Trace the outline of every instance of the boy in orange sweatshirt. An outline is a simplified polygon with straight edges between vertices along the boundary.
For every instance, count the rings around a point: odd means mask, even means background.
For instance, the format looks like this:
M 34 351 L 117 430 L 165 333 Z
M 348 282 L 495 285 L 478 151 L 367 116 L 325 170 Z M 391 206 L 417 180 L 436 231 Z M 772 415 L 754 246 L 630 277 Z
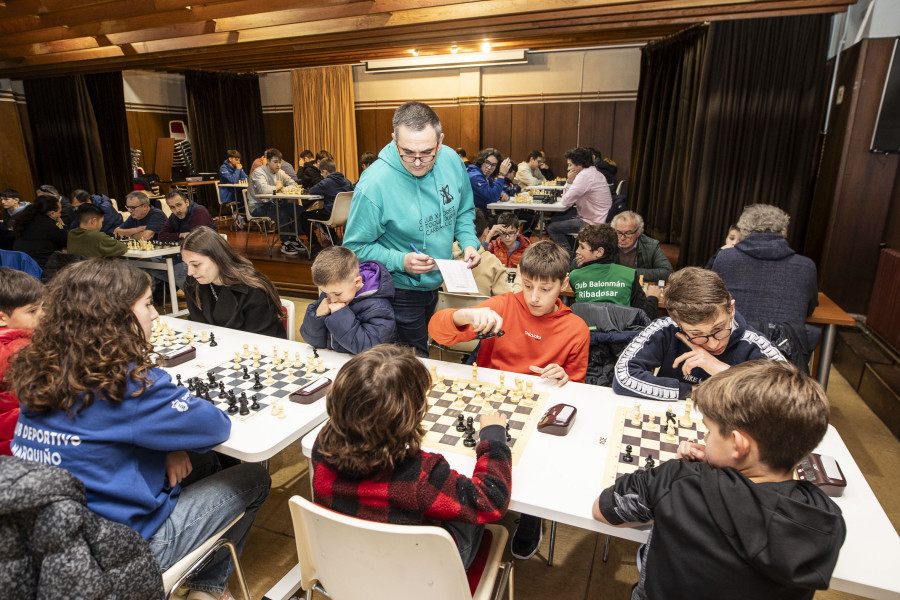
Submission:
M 540 374 L 541 378 L 556 380 L 560 386 L 570 381 L 583 382 L 586 374 L 590 338 L 587 324 L 559 300 L 559 294 L 568 282 L 569 257 L 567 251 L 551 241 L 541 241 L 528 246 L 518 266 L 524 291 L 517 293 L 509 292 L 489 299 L 469 309 L 445 309 L 434 314 L 429 323 L 428 332 L 437 343 L 449 345 L 474 339 L 478 333 L 495 335 L 483 339 L 478 350 L 477 364 L 485 367 L 527 374 Z M 523 514 L 512 540 L 511 552 L 515 558 L 530 559 L 538 550 L 542 537 L 542 523 L 540 518 Z

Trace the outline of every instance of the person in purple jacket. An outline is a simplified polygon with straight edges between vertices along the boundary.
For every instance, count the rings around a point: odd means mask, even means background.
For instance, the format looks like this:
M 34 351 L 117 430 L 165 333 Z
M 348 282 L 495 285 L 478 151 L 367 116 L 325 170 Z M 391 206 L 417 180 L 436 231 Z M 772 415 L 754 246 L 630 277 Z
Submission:
M 324 348 L 352 354 L 360 353 L 379 344 L 393 342 L 397 336 L 396 324 L 392 304 L 394 293 L 393 279 L 385 266 L 376 261 L 359 263 L 355 254 L 347 248 L 335 245 L 322 251 L 312 265 L 312 279 L 321 291 L 319 299 L 308 307 L 300 330 L 303 340 L 316 348 Z
M 219 408 L 173 383 L 167 372 L 155 367 L 148 337 L 157 314 L 151 300 L 150 279 L 146 273 L 123 262 L 98 259 L 76 263 L 60 272 L 45 289 L 47 319 L 35 329 L 31 344 L 21 350 L 9 369 L 7 379 L 18 392 L 21 410 L 10 449 L 15 457 L 65 468 L 84 484 L 88 508 L 106 518 L 132 527 L 146 539 L 164 571 L 243 513 L 243 517 L 225 534 L 241 552 L 256 514 L 268 495 L 271 479 L 260 464 L 245 463 L 221 471 L 212 448 L 229 438 L 232 422 Z M 206 600 L 223 596 L 233 566 L 228 553 L 220 553 L 187 583 L 190 600 Z

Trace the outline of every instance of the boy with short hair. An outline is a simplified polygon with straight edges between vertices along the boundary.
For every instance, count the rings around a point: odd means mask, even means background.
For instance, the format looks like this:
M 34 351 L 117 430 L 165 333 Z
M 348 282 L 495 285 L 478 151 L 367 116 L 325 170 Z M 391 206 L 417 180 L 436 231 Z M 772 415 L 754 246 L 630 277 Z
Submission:
M 765 337 L 747 325 L 746 321 L 735 309 L 735 303 L 719 276 L 713 272 L 695 267 L 687 267 L 676 272 L 669 279 L 665 294 L 666 307 L 671 317 L 658 319 L 645 328 L 622 352 L 615 367 L 614 391 L 619 394 L 671 401 L 690 397 L 694 387 L 711 376 L 739 363 L 761 358 L 783 361 L 783 356 Z
M 531 245 L 531 240 L 519 232 L 519 224 L 517 215 L 511 212 L 507 212 L 500 215 L 496 225 L 491 229 L 490 236 L 491 240 L 488 246 L 488 251 L 495 255 L 505 267 L 514 268 L 518 266 L 525 251 Z
M 312 280 L 321 292 L 319 299 L 308 306 L 300 330 L 303 340 L 313 346 L 353 354 L 357 354 L 377 345 L 394 341 L 396 337 L 396 326 L 392 304 L 394 293 L 393 279 L 385 266 L 375 260 L 359 263 L 355 254 L 346 247 L 335 246 L 323 250 L 316 258 L 312 266 Z
M 104 220 L 104 214 L 102 209 L 90 203 L 82 203 L 77 210 L 76 217 L 79 226 L 69 231 L 67 241 L 67 253 L 76 254 L 91 258 L 119 257 L 127 252 L 127 245 L 109 236 L 101 231 Z
M 818 488 L 809 482 L 792 480 L 795 466 L 816 448 L 828 428 L 829 408 L 823 388 L 788 363 L 756 359 L 717 374 L 697 388 L 693 398 L 708 430 L 703 444 L 681 442 L 676 459 L 625 475 L 601 493 L 593 508 L 594 518 L 615 527 L 654 522 L 648 543 L 641 551 L 643 568 L 631 600 L 672 597 L 750 599 L 813 599 L 815 589 L 827 589 L 846 531 L 840 509 Z
M 526 374 L 540 374 L 542 379 L 556 380 L 560 386 L 569 381 L 583 382 L 587 371 L 589 344 L 589 333 L 586 323 L 559 300 L 559 294 L 568 282 L 569 253 L 552 241 L 538 241 L 525 251 L 519 264 L 523 292 L 498 295 L 469 309 L 445 309 L 433 314 L 427 331 L 440 344 L 450 345 L 474 339 L 478 333 L 494 335 L 482 340 L 478 350 L 477 363 L 485 367 Z M 542 520 L 523 513 L 511 543 L 512 556 L 525 560 L 535 555 L 542 541 Z
M 43 289 L 39 280 L 24 272 L 0 266 L 0 455 L 11 455 L 10 447 L 19 413 L 19 403 L 15 392 L 6 386 L 5 377 L 9 361 L 12 356 L 31 341 L 31 337 L 41 315 L 41 301 Z
M 656 318 L 660 289 L 654 284 L 649 285 L 646 295 L 640 284 L 640 280 L 635 270 L 615 263 L 618 250 L 617 234 L 609 224 L 587 225 L 578 232 L 575 259 L 578 268 L 572 270 L 569 275 L 576 302 L 605 302 L 639 308 L 644 311 L 651 320 Z

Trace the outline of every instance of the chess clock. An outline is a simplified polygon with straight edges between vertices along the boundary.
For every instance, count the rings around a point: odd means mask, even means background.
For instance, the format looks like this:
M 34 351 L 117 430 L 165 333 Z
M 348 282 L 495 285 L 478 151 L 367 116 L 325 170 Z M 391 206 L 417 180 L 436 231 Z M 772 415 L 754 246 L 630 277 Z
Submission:
M 182 345 L 163 350 L 155 351 L 159 362 L 163 367 L 168 368 L 175 367 L 194 359 L 196 356 L 196 348 L 186 345 Z
M 289 395 L 289 401 L 306 405 L 316 401 L 324 396 L 332 383 L 331 379 L 325 377 L 321 377 L 308 383 Z
M 830 456 L 813 453 L 800 462 L 795 471 L 795 479 L 802 481 L 808 481 L 821 488 L 828 496 L 837 497 L 842 495 L 846 487 L 846 480 L 836 460 Z
M 537 430 L 543 433 L 560 436 L 566 436 L 574 423 L 577 413 L 577 409 L 571 405 L 563 404 L 557 404 L 547 410 L 537 425 Z

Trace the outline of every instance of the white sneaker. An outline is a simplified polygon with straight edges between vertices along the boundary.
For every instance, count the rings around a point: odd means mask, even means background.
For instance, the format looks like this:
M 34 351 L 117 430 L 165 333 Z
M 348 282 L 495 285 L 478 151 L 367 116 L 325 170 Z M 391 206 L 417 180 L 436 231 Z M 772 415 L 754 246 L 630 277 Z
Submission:
M 227 588 L 221 595 L 208 592 L 196 590 L 191 590 L 186 600 L 235 600 Z
M 294 256 L 292 255 L 297 255 L 300 253 L 300 249 L 291 241 L 285 241 L 287 242 L 282 242 L 280 251 L 284 254 Z

